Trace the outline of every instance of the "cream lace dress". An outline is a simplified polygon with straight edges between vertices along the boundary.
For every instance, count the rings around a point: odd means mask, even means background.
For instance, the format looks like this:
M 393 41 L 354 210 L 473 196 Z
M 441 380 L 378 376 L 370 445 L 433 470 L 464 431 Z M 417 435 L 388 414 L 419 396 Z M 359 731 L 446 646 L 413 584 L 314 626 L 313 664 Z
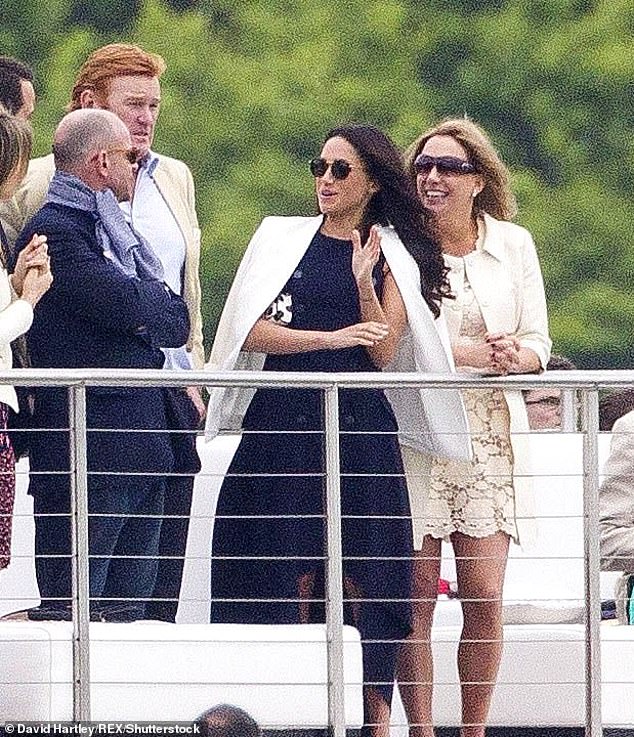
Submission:
M 414 547 L 420 549 L 423 537 L 427 535 L 448 540 L 451 534 L 457 531 L 473 537 L 482 538 L 503 530 L 519 543 L 516 523 L 513 478 L 513 455 L 510 437 L 510 415 L 502 391 L 491 389 L 475 390 L 463 390 L 463 397 L 471 432 L 474 455 L 473 461 L 468 463 L 429 457 L 405 447 L 402 455 L 407 469 L 414 533 Z M 451 281 L 457 301 L 449 308 L 461 310 L 458 335 L 450 335 L 452 344 L 480 342 L 487 331 L 478 302 L 468 280 L 466 259 L 478 255 L 474 252 L 464 257 L 445 255 L 445 260 L 452 273 Z

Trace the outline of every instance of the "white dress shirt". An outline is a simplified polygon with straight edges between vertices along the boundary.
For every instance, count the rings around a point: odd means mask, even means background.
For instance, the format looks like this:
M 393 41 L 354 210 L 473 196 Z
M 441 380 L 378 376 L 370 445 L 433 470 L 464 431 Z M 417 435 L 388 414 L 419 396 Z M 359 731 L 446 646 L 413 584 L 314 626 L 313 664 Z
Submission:
M 164 270 L 164 280 L 174 293 L 182 296 L 184 268 L 186 253 L 186 245 L 184 237 L 176 220 L 153 179 L 153 173 L 159 158 L 151 152 L 139 168 L 136 181 L 132 205 L 130 214 L 130 203 L 122 203 L 123 210 L 130 218 L 132 226 L 146 239 L 161 262 Z M 178 348 L 162 348 L 165 358 L 164 369 L 192 369 L 190 354 L 183 345 Z

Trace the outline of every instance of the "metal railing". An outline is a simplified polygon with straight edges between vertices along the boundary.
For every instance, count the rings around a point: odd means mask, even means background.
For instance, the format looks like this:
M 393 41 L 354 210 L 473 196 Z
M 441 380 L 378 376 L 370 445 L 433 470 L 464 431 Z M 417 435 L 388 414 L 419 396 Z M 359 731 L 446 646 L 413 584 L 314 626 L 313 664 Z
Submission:
M 89 579 L 86 391 L 87 387 L 165 387 L 186 386 L 266 388 L 313 388 L 324 392 L 326 461 L 327 547 L 326 613 L 328 676 L 328 707 L 330 728 L 334 737 L 345 737 L 343 651 L 343 605 L 339 435 L 339 393 L 340 389 L 417 387 L 429 389 L 459 389 L 490 388 L 519 390 L 549 387 L 579 394 L 583 436 L 584 507 L 585 637 L 586 735 L 598 737 L 602 734 L 601 701 L 600 622 L 596 614 L 600 608 L 598 508 L 599 469 L 597 437 L 599 428 L 598 403 L 600 389 L 634 386 L 634 371 L 571 371 L 503 377 L 377 373 L 336 374 L 324 373 L 226 372 L 187 372 L 138 370 L 30 369 L 0 372 L 0 384 L 68 387 L 71 440 L 72 528 L 73 697 L 74 718 L 78 721 L 90 721 Z

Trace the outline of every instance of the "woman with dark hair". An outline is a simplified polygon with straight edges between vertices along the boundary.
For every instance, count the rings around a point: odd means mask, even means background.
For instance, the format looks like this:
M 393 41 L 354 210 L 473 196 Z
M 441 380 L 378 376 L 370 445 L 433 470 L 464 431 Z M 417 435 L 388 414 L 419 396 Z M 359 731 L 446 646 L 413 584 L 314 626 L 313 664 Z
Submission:
M 314 372 L 374 372 L 388 365 L 398 350 L 409 360 L 409 369 L 451 371 L 448 342 L 435 316 L 447 285 L 439 247 L 424 234 L 423 212 L 403 168 L 398 151 L 381 131 L 368 125 L 348 125 L 330 131 L 319 156 L 311 161 L 320 216 L 308 218 L 266 218 L 255 233 L 238 271 L 219 324 L 208 369 L 223 370 L 238 366 L 275 371 Z M 211 388 L 207 430 L 210 438 L 221 428 L 242 426 L 244 433 L 220 491 L 212 544 L 211 619 L 215 622 L 293 623 L 323 621 L 324 553 L 324 497 L 323 408 L 319 389 L 259 389 L 255 395 Z M 387 735 L 398 642 L 410 631 L 410 590 L 411 522 L 394 417 L 413 408 L 417 421 L 424 412 L 430 425 L 417 436 L 418 444 L 445 455 L 465 455 L 469 450 L 442 432 L 459 433 L 464 421 L 458 392 L 447 392 L 433 402 L 420 390 L 400 390 L 391 398 L 395 412 L 380 389 L 341 390 L 339 401 L 343 534 L 343 571 L 347 621 L 359 629 L 363 646 L 366 734 Z
M 433 737 L 432 714 L 433 665 L 430 639 L 440 571 L 442 541 L 451 542 L 455 554 L 458 588 L 464 622 L 458 654 L 458 668 L 462 692 L 462 737 L 483 737 L 502 651 L 502 590 L 510 539 L 525 545 L 531 537 L 530 470 L 527 463 L 527 416 L 521 392 L 492 389 L 474 389 L 463 392 L 474 452 L 471 464 L 458 464 L 407 449 L 403 452 L 414 524 L 413 633 L 399 654 L 398 677 L 412 737 Z M 454 299 L 443 304 L 455 362 L 460 371 L 499 375 L 541 372 L 546 367 L 551 349 L 543 281 L 534 244 L 529 232 L 510 221 L 516 210 L 508 171 L 485 132 L 468 119 L 449 119 L 423 133 L 407 151 L 407 168 L 444 254 Z
M 29 330 L 33 319 L 33 308 L 52 283 L 45 237 L 36 235 L 20 254 L 12 274 L 8 273 L 8 245 L 0 222 L 0 369 L 12 368 L 11 343 Z M 6 431 L 9 408 L 18 411 L 17 396 L 14 387 L 7 385 L 0 385 L 0 570 L 8 566 L 10 561 L 12 518 L 15 493 L 15 457 L 11 441 Z M 0 107 L 0 200 L 10 199 L 26 173 L 32 142 L 31 130 L 27 122 L 11 115 Z

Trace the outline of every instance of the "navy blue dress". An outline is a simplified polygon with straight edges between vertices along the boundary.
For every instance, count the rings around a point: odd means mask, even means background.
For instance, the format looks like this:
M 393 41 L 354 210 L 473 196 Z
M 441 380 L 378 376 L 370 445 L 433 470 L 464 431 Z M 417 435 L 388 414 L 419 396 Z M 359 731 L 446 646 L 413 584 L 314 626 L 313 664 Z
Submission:
M 324 509 L 325 483 L 322 394 L 318 389 L 261 389 L 257 391 L 243 420 L 244 434 L 220 491 L 213 537 L 211 589 L 211 622 L 292 623 L 324 620 L 323 589 L 325 551 Z M 378 690 L 389 703 L 399 642 L 410 630 L 410 574 L 412 539 L 408 497 L 397 438 L 395 417 L 382 390 L 352 389 L 340 391 L 340 437 L 344 580 L 346 599 L 346 620 L 359 629 L 363 643 L 364 681 Z M 266 317 L 295 329 L 333 331 L 361 321 L 358 292 L 351 268 L 352 242 L 327 237 L 318 233 Z M 285 355 L 268 355 L 264 370 L 348 372 L 377 370 L 363 347 Z M 377 264 L 374 274 L 377 293 L 382 293 L 382 264 Z

